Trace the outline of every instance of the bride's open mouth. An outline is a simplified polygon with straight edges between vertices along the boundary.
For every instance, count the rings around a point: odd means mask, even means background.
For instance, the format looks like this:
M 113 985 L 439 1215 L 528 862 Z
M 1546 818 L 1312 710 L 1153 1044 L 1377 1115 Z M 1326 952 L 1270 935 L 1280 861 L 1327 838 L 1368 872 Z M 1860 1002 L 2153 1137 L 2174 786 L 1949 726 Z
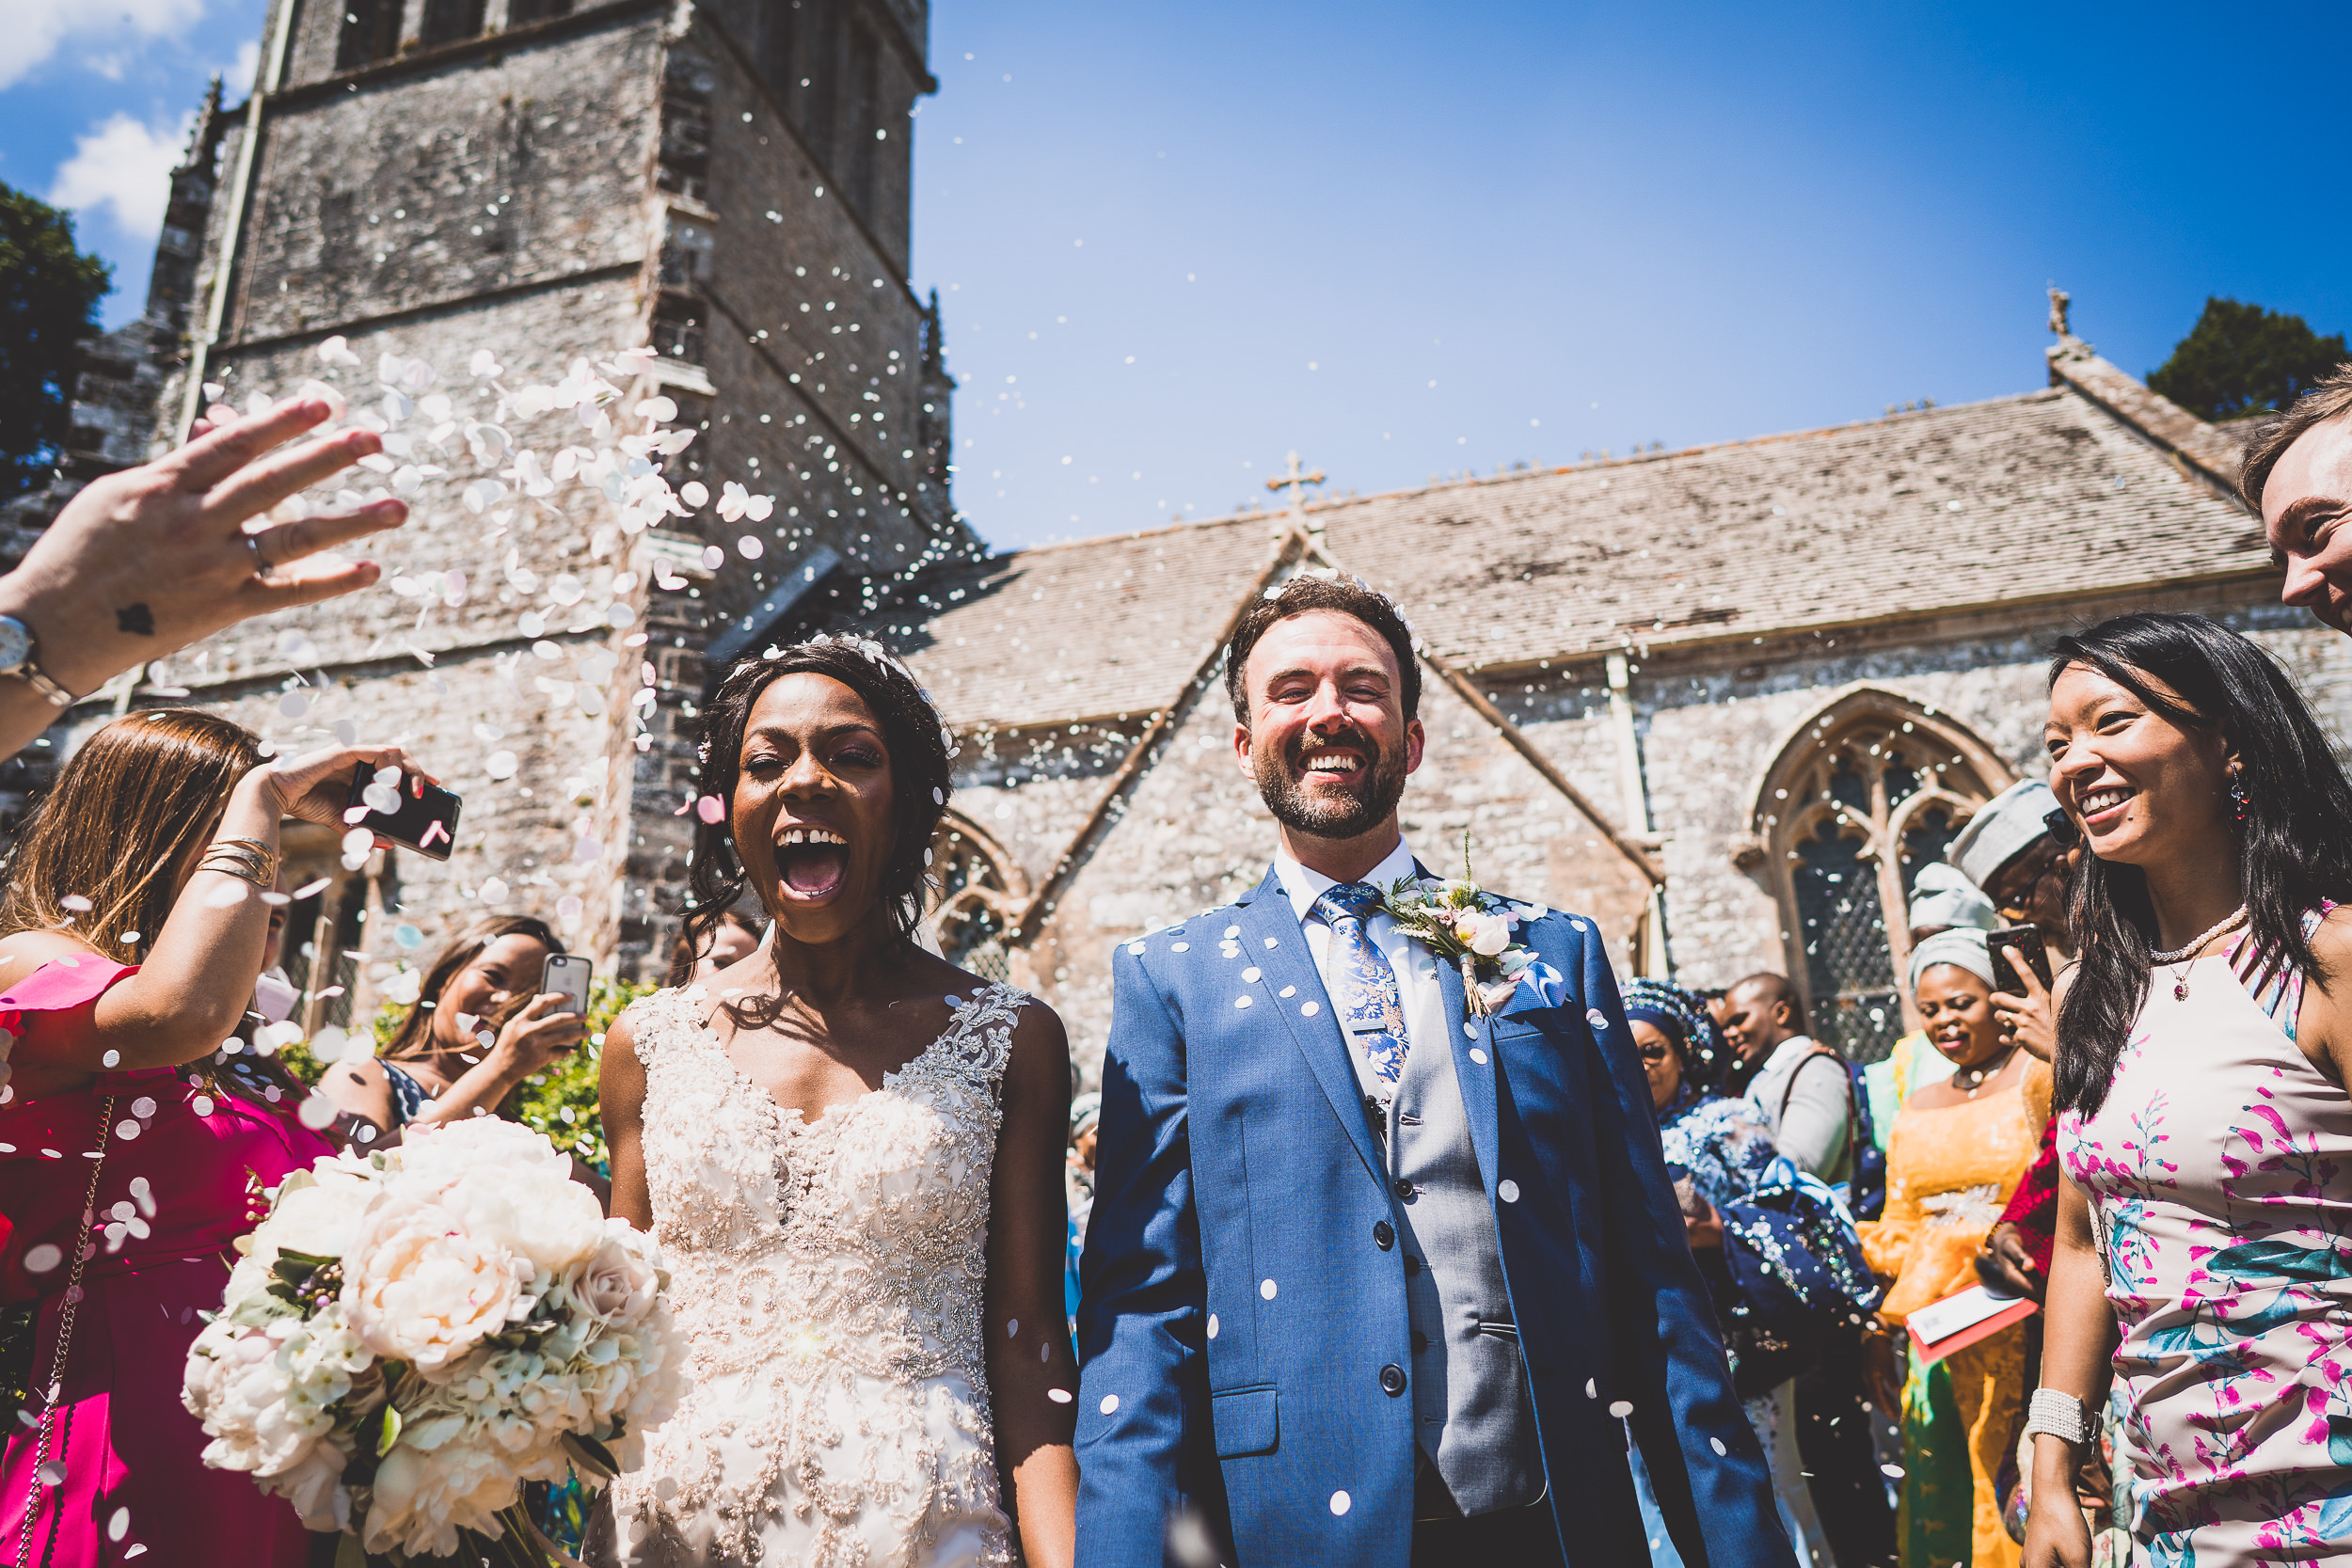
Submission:
M 798 901 L 818 902 L 830 898 L 841 888 L 848 869 L 848 840 L 829 830 L 816 827 L 794 827 L 787 830 L 777 841 L 777 861 L 786 895 Z

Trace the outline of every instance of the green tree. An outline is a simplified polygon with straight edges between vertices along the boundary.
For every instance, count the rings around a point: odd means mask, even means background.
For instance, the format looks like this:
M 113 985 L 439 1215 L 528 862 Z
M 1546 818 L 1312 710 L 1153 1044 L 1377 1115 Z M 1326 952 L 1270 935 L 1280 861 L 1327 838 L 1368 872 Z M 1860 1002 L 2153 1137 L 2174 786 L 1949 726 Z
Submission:
M 2148 387 L 2207 421 L 2226 420 L 2285 408 L 2325 374 L 2351 356 L 2344 333 L 2321 337 L 2299 316 L 2267 310 L 2262 307 L 2211 295 L 2192 331 L 2178 343 L 2165 365 L 2146 376 Z
M 71 410 L 80 341 L 97 331 L 96 308 L 111 287 L 111 269 L 103 261 L 76 250 L 70 215 L 0 182 L 0 496 L 14 495 L 43 481 L 70 432 Z

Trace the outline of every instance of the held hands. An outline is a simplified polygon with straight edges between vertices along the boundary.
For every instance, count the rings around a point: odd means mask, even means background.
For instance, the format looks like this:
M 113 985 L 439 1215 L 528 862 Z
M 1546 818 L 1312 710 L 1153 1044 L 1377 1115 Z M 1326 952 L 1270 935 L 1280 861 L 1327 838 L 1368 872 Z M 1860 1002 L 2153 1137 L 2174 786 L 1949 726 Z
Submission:
M 45 673 L 70 691 L 85 695 L 131 665 L 155 659 L 247 617 L 336 596 L 374 583 L 381 569 L 368 562 L 294 566 L 317 552 L 405 522 L 407 507 L 397 499 L 247 530 L 246 524 L 279 502 L 381 450 L 374 433 L 352 429 L 289 448 L 285 444 L 326 420 L 333 410 L 323 397 L 296 397 L 252 418 L 231 420 L 220 410 L 190 443 L 152 463 L 95 480 L 71 501 L 0 587 L 0 611 L 16 614 L 33 627 Z
M 2017 989 L 1997 990 L 1990 1000 L 2001 1022 L 2004 1040 L 2020 1045 L 2031 1055 L 2047 1065 L 2054 1060 L 2056 1043 L 2055 1008 L 2050 993 L 2015 948 L 2003 947 L 1997 951 L 2019 981 Z

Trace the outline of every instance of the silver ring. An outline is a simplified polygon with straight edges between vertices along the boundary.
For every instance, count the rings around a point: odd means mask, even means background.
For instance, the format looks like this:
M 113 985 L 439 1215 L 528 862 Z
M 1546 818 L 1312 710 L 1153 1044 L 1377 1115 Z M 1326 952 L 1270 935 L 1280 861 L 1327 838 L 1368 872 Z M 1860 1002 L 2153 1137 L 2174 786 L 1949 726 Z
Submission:
M 263 555 L 256 534 L 248 532 L 242 535 L 243 539 L 256 564 L 256 575 L 265 579 L 272 577 L 274 568 Z

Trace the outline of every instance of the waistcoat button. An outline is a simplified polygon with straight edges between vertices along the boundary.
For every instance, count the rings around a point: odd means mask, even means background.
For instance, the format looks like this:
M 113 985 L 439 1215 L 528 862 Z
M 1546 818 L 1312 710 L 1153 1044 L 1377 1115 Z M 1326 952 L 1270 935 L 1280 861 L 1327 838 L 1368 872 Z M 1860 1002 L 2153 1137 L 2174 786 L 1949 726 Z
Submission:
M 1408 1179 L 1399 1178 L 1393 1182 L 1393 1189 L 1399 1199 L 1409 1202 L 1414 1198 L 1416 1188 Z
M 1394 1243 L 1394 1230 L 1388 1221 L 1382 1220 L 1375 1223 L 1373 1228 L 1373 1235 L 1376 1245 L 1383 1251 L 1391 1250 Z
M 1405 1272 L 1408 1278 L 1418 1275 L 1423 1266 L 1420 1259 L 1408 1255 L 1404 1259 Z
M 1413 1351 L 1417 1354 L 1424 1352 L 1429 1348 L 1429 1341 L 1425 1333 L 1415 1329 L 1410 1336 L 1410 1341 Z
M 1382 1367 L 1379 1375 L 1380 1385 L 1385 1392 L 1392 1397 L 1400 1395 L 1405 1391 L 1407 1382 L 1406 1374 L 1401 1368 L 1392 1363 Z

